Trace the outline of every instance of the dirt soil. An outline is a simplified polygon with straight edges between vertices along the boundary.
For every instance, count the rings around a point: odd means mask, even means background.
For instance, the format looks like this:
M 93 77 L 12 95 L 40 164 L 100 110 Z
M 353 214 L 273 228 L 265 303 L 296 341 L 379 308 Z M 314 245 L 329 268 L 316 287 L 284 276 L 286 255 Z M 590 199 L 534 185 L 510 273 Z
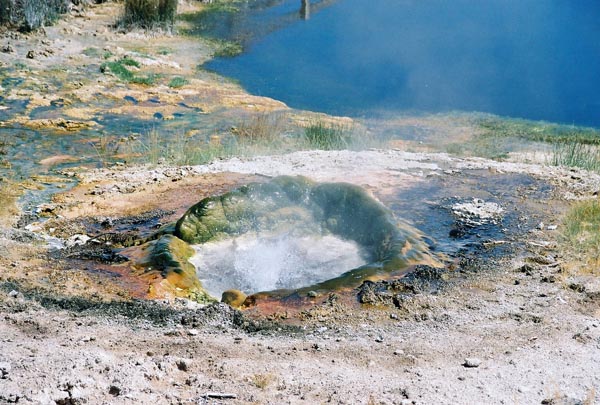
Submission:
M 595 197 L 600 189 L 600 176 L 585 171 L 474 158 L 462 159 L 439 153 L 410 153 L 403 150 L 332 151 L 306 151 L 277 156 L 222 160 L 203 166 L 177 167 L 118 167 L 66 173 L 79 181 L 77 187 L 57 195 L 37 210 L 44 218 L 13 217 L 16 226 L 0 228 L 0 403 L 37 404 L 322 404 L 599 404 L 600 388 L 600 283 L 591 271 L 574 270 L 569 247 L 560 243 L 561 216 L 573 201 Z M 177 218 L 184 210 L 204 196 L 221 193 L 245 183 L 285 174 L 307 176 L 318 181 L 346 181 L 363 186 L 386 205 L 416 209 L 405 213 L 404 219 L 418 227 L 447 230 L 427 213 L 452 208 L 449 201 L 488 207 L 477 201 L 496 201 L 503 209 L 496 234 L 478 238 L 476 225 L 471 248 L 446 252 L 444 269 L 422 269 L 401 282 L 392 280 L 368 283 L 353 291 L 337 291 L 315 298 L 306 306 L 278 302 L 239 311 L 222 304 L 204 305 L 168 296 L 158 300 L 144 299 L 148 283 L 130 274 L 122 263 L 64 256 L 56 247 L 77 235 L 93 236 L 108 228 L 119 232 L 134 231 L 141 235 Z M 50 30 L 50 45 L 35 36 L 10 40 L 17 54 L 24 55 L 32 45 L 59 46 L 61 29 L 80 30 L 85 40 L 116 46 L 148 39 L 97 28 L 115 17 L 110 3 L 73 16 Z M 210 82 L 211 87 L 228 95 L 209 100 L 243 100 L 244 108 L 286 108 L 276 101 L 249 96 L 233 85 Z M 39 58 L 60 58 L 59 53 L 37 50 L 31 66 L 44 70 Z M 192 71 L 193 63 L 185 64 L 189 51 L 167 57 Z M 469 220 L 485 222 L 486 211 L 469 211 Z M 77 55 L 88 44 L 77 42 L 81 48 L 63 47 Z M 180 39 L 172 38 L 172 49 L 182 49 Z M 115 89 L 103 83 L 100 91 L 111 92 Z M 82 88 L 92 90 L 92 82 L 84 82 Z M 90 117 L 80 111 L 81 123 Z

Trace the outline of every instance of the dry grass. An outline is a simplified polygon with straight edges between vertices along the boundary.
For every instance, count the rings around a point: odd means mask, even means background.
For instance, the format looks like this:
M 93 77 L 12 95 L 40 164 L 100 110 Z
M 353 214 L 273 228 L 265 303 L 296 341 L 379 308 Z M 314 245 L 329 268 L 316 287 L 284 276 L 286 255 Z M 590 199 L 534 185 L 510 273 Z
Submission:
M 241 142 L 245 142 L 253 144 L 258 143 L 275 143 L 281 139 L 281 134 L 286 130 L 286 123 L 285 116 L 281 113 L 262 113 L 254 115 L 237 126 L 232 128 L 231 132 L 238 137 Z
M 561 235 L 563 249 L 566 255 L 571 256 L 578 265 L 572 267 L 579 268 L 579 272 L 591 273 L 594 274 L 600 272 L 600 199 L 595 199 L 589 200 L 576 203 L 567 213 L 563 220 L 563 231 Z
M 11 181 L 3 178 L 0 181 L 0 225 L 6 226 L 10 225 L 14 222 L 15 218 L 19 211 L 17 205 L 17 201 L 22 192 L 21 188 Z
M 253 375 L 250 377 L 250 382 L 255 386 L 260 389 L 264 390 L 265 389 L 275 381 L 276 379 L 274 375 L 270 373 L 260 374 L 262 373 L 258 373 Z

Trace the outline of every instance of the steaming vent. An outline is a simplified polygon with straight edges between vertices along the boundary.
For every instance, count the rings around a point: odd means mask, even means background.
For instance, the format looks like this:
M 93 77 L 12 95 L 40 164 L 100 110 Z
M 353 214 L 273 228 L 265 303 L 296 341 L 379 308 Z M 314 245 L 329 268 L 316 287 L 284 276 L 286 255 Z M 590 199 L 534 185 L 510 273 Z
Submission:
M 188 261 L 196 268 L 196 274 L 204 289 L 213 296 L 219 297 L 224 290 L 237 289 L 249 294 L 261 292 L 284 293 L 332 290 L 343 287 L 354 287 L 366 279 L 381 278 L 387 274 L 405 269 L 412 264 L 424 263 L 431 264 L 435 262 L 419 231 L 406 225 L 400 225 L 391 212 L 358 186 L 344 183 L 315 183 L 303 177 L 280 176 L 267 183 L 253 183 L 223 195 L 206 198 L 188 210 L 176 225 L 175 235 L 192 246 L 194 253 Z
M 189 260 L 197 269 L 198 276 L 204 287 L 211 295 L 219 297 L 224 290 L 236 289 L 249 293 L 282 289 L 296 289 L 333 279 L 351 269 L 367 264 L 367 255 L 356 242 L 342 239 L 334 235 L 310 235 L 300 236 L 287 234 L 273 235 L 259 233 L 245 235 L 227 240 L 193 246 L 197 253 Z

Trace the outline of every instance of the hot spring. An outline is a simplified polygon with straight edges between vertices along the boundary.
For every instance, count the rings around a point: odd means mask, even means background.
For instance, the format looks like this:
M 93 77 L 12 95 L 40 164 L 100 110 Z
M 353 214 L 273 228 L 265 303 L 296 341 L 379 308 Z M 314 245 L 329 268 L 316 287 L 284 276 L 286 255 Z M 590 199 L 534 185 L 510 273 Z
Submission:
M 317 284 L 337 277 L 350 269 L 357 268 L 366 264 L 368 258 L 364 251 L 356 242 L 340 238 L 333 235 L 310 235 L 300 236 L 285 234 L 276 235 L 254 234 L 246 234 L 235 238 L 193 246 L 197 253 L 189 260 L 197 269 L 197 275 L 205 289 L 213 296 L 218 297 L 226 290 L 235 289 L 249 293 L 285 289 L 296 289 L 309 285 Z
M 152 269 L 162 269 L 163 276 L 178 288 L 194 290 L 201 295 L 219 298 L 225 290 L 239 290 L 246 294 L 266 293 L 272 295 L 283 296 L 356 287 L 366 280 L 382 278 L 389 274 L 405 270 L 412 264 L 426 263 L 431 264 L 434 260 L 420 232 L 410 226 L 401 224 L 388 209 L 358 186 L 345 183 L 315 183 L 303 177 L 280 176 L 266 183 L 252 183 L 222 195 L 206 198 L 190 208 L 176 224 L 172 234 L 163 235 L 149 246 Z

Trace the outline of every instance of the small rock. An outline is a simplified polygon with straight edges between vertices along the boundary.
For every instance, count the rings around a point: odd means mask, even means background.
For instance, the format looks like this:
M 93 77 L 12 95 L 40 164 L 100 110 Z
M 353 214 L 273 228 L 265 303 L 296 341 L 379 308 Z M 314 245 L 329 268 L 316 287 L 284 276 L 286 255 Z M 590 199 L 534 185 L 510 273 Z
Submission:
M 463 361 L 463 366 L 469 368 L 476 368 L 480 366 L 481 362 L 481 360 L 477 358 L 465 358 L 464 363 Z
M 184 372 L 188 371 L 189 367 L 189 361 L 185 359 L 180 359 L 176 361 L 177 368 L 181 371 L 185 371 Z
M 381 335 L 380 335 L 375 338 L 375 342 L 380 343 L 382 343 L 384 341 L 384 337 Z
M 548 224 L 547 229 L 552 231 L 557 229 L 559 227 L 556 225 L 549 225 Z
M 121 393 L 121 388 L 115 385 L 111 385 L 109 389 L 109 394 L 115 396 L 119 396 Z
M 15 290 L 11 290 L 8 295 L 9 297 L 14 298 L 18 297 L 19 293 L 19 292 Z
M 5 53 L 14 53 L 14 48 L 9 44 L 6 45 L 2 47 L 2 52 Z
M 309 291 L 307 294 L 308 297 L 313 298 L 315 298 L 319 295 L 314 291 Z
M 7 362 L 0 362 L 0 379 L 6 379 L 8 374 L 11 372 L 12 368 L 11 364 Z
M 541 282 L 548 283 L 555 283 L 556 281 L 556 277 L 553 275 L 548 275 L 550 276 L 545 276 L 541 278 Z
M 27 58 L 30 59 L 34 59 L 35 55 L 35 52 L 33 50 L 29 50 L 26 55 Z
M 194 336 L 198 335 L 198 333 L 199 333 L 197 329 L 189 329 L 187 333 L 189 334 L 187 335 Z

